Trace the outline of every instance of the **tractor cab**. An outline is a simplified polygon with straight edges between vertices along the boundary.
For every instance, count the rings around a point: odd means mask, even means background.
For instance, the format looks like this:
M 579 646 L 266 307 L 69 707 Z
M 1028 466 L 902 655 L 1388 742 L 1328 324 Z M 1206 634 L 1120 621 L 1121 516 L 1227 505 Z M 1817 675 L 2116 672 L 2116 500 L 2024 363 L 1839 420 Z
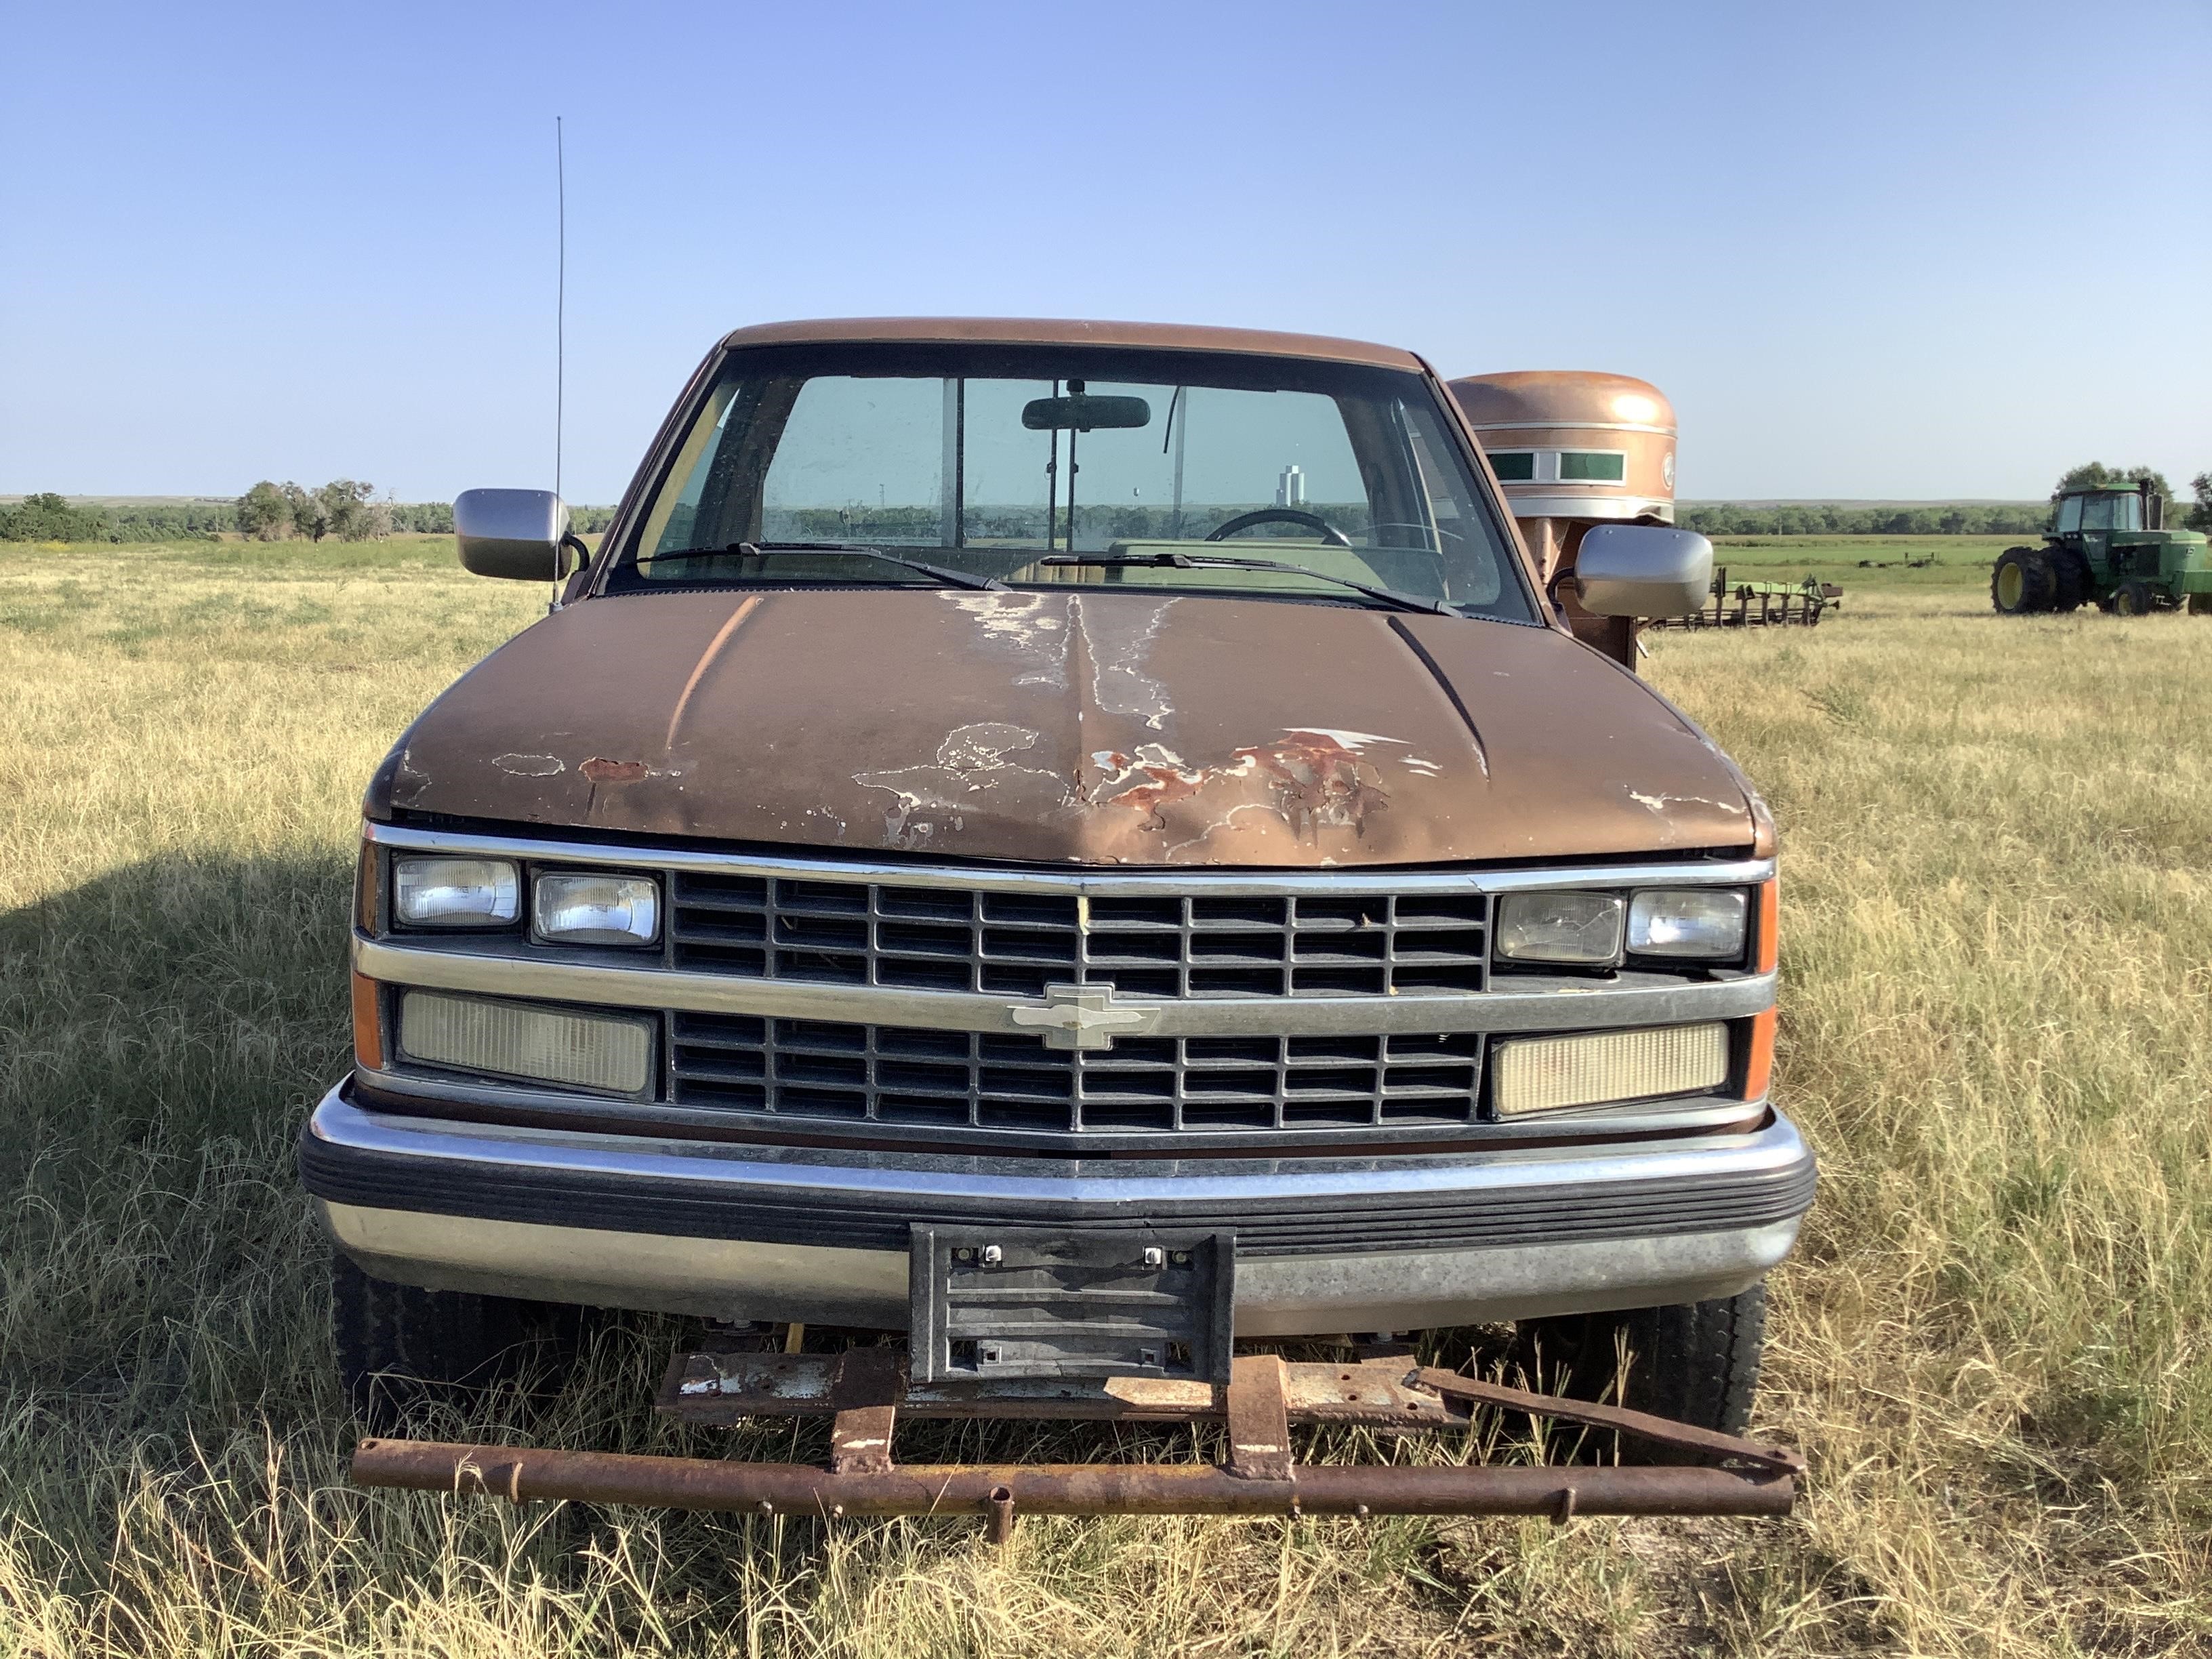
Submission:
M 2083 536 L 2120 532 L 2156 531 L 2162 527 L 2164 498 L 2150 489 L 2147 483 L 2133 489 L 2093 489 L 2071 491 L 2060 497 L 2055 510 L 2052 531 L 2053 538 L 2071 540 Z

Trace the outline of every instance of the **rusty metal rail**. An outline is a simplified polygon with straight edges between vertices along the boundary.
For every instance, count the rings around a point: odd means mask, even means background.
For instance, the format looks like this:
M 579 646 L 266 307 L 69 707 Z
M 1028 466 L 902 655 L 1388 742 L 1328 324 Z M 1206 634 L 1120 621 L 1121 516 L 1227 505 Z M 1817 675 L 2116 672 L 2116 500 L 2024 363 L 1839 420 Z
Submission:
M 1517 1514 L 1565 1520 L 1577 1515 L 1781 1515 L 1794 1501 L 1793 1476 L 1692 1467 L 1418 1467 L 1291 1465 L 1287 1479 L 1255 1479 L 1211 1464 L 902 1465 L 883 1473 L 836 1473 L 815 1466 L 374 1439 L 357 1448 L 351 1474 L 359 1485 L 535 1499 L 832 1517 L 911 1515 L 989 1516 L 996 1504 L 1018 1514 L 1194 1514 L 1224 1516 Z
M 1019 1514 L 1191 1514 L 1226 1516 L 1516 1514 L 1565 1521 L 1577 1515 L 1779 1515 L 1790 1512 L 1805 1465 L 1796 1451 L 1615 1407 L 1538 1395 L 1389 1358 L 1347 1365 L 1287 1363 L 1273 1352 L 1238 1356 L 1225 1386 L 1165 1378 L 1113 1378 L 1103 1384 L 909 1385 L 900 1350 L 872 1346 L 832 1355 L 718 1352 L 678 1355 L 658 1401 L 664 1413 L 699 1424 L 726 1424 L 752 1416 L 831 1415 L 831 1455 L 827 1467 L 388 1439 L 362 1441 L 352 1461 L 351 1477 L 361 1486 L 699 1510 L 828 1517 L 934 1515 L 984 1516 L 994 1539 L 1006 1540 Z M 1224 1422 L 1229 1449 L 1224 1462 L 959 1465 L 897 1464 L 891 1449 L 900 1416 Z M 1597 1466 L 1299 1464 L 1291 1458 L 1291 1423 L 1358 1423 L 1401 1432 L 1471 1426 L 1480 1408 L 1569 1423 L 1644 1440 L 1688 1462 Z

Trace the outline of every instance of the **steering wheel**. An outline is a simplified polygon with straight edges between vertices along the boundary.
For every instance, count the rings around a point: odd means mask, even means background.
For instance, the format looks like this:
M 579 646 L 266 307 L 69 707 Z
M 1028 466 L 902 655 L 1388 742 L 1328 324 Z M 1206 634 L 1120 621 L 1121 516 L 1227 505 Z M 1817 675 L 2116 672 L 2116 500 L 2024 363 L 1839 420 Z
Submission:
M 1345 535 L 1317 515 L 1295 508 L 1267 507 L 1241 514 L 1221 525 L 1204 538 L 1209 543 L 1220 542 L 1246 529 L 1267 523 L 1289 523 L 1316 531 L 1328 545 L 1348 548 L 1352 544 Z

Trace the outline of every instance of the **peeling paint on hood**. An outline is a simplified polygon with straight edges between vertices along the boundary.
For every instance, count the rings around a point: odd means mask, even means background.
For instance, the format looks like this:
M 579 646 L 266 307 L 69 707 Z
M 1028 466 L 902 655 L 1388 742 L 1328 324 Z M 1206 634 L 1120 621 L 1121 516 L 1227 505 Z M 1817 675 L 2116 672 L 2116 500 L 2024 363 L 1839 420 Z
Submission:
M 1093 589 L 995 592 L 906 589 L 683 592 L 586 599 L 537 623 L 470 672 L 410 726 L 380 776 L 392 811 L 580 830 L 933 855 L 1101 864 L 1344 866 L 1687 851 L 1748 845 L 1753 833 L 1747 801 L 1727 762 L 1648 688 L 1559 633 L 1515 625 L 1325 605 Z

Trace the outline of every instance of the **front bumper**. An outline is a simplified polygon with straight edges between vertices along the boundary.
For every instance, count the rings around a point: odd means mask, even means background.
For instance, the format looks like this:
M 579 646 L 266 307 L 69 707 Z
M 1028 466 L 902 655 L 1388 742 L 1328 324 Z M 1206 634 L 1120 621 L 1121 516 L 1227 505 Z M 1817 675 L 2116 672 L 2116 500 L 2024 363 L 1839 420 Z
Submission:
M 1776 1114 L 1754 1131 L 1604 1146 L 1347 1158 L 1073 1160 L 901 1154 L 658 1139 L 447 1121 L 363 1110 L 339 1085 L 325 1097 L 301 1136 L 301 1175 L 335 1242 L 373 1276 L 434 1288 L 720 1317 L 902 1328 L 908 1316 L 908 1231 L 912 1223 L 1128 1231 L 1220 1227 L 1237 1235 L 1237 1334 L 1258 1337 L 1416 1328 L 1709 1299 L 1744 1290 L 1785 1256 L 1814 1193 L 1814 1158 L 1793 1126 Z

